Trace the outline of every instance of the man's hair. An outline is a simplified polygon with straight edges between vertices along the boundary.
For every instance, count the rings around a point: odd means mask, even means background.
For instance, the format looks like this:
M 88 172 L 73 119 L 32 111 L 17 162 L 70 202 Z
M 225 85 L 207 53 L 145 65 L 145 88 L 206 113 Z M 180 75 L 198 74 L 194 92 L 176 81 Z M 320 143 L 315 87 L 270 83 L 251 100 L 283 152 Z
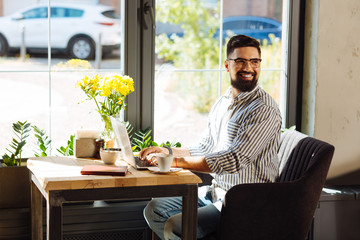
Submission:
M 236 48 L 245 47 L 253 47 L 257 48 L 258 52 L 259 52 L 259 56 L 261 56 L 261 52 L 260 45 L 259 41 L 251 37 L 244 35 L 236 35 L 232 37 L 231 37 L 227 44 L 227 58 Z

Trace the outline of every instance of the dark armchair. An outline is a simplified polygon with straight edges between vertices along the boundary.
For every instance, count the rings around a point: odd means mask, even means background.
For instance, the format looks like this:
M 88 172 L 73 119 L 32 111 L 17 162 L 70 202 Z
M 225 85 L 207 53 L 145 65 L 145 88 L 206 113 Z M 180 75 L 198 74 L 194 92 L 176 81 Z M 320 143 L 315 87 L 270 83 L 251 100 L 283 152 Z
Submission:
M 245 184 L 236 185 L 229 190 L 226 195 L 221 213 L 221 218 L 217 235 L 217 239 L 233 240 L 234 239 L 243 239 L 247 240 L 252 239 L 263 239 L 305 240 L 310 228 L 314 213 L 317 206 L 320 195 L 325 182 L 334 151 L 334 147 L 328 143 L 309 137 L 296 131 L 289 130 L 282 134 L 280 147 L 278 155 L 280 159 L 280 167 L 281 173 L 277 183 Z

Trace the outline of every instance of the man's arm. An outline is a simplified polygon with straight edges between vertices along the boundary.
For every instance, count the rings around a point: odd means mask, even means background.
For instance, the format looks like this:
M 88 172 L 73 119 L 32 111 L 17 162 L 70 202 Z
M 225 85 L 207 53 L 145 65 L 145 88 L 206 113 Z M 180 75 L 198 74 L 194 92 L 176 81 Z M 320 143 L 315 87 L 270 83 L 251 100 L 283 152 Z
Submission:
M 172 167 L 179 167 L 191 170 L 199 171 L 200 172 L 211 172 L 211 171 L 205 159 L 205 156 L 191 156 L 190 151 L 186 148 L 171 148 L 173 152 L 174 158 L 172 165 Z M 149 154 L 160 153 L 167 154 L 169 153 L 168 149 L 160 147 L 150 147 L 142 150 L 139 155 L 140 159 L 145 160 L 146 158 Z
M 211 173 L 212 172 L 207 163 L 205 159 L 205 156 L 191 156 L 187 157 L 174 157 L 174 160 L 172 164 L 172 167 L 179 167 L 187 169 L 196 171 L 201 172 Z

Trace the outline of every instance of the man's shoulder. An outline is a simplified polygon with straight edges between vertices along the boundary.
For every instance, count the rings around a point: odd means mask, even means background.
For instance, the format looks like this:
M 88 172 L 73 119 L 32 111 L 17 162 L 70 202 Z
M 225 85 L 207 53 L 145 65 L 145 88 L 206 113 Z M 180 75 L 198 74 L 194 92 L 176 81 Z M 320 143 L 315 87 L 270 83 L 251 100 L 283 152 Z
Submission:
M 257 99 L 259 99 L 261 103 L 262 104 L 266 106 L 272 107 L 273 108 L 278 109 L 278 104 L 270 94 L 260 87 L 258 87 L 256 94 L 257 95 Z

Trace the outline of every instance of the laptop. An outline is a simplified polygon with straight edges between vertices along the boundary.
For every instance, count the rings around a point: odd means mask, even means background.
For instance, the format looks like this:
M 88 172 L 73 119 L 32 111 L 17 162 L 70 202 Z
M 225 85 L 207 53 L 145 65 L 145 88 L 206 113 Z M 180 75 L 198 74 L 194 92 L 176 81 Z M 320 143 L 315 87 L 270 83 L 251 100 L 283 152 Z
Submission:
M 137 157 L 134 156 L 131 146 L 128 134 L 126 127 L 126 125 L 120 121 L 112 117 L 110 117 L 112 126 L 115 134 L 115 138 L 118 145 L 121 149 L 123 155 L 123 159 L 132 166 L 136 169 L 141 170 L 147 170 L 149 166 L 150 167 L 154 167 L 151 165 L 146 161 L 142 160 Z

